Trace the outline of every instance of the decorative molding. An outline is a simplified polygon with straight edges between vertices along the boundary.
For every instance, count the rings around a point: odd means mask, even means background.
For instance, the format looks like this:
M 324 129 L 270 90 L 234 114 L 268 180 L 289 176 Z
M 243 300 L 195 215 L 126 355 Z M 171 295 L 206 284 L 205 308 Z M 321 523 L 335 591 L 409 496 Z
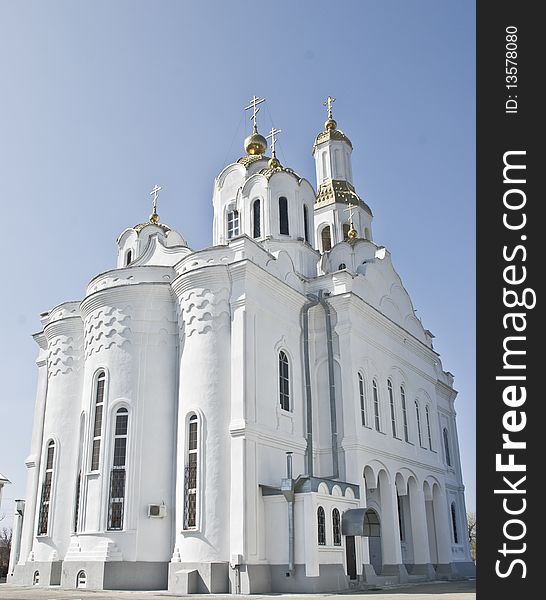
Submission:
M 85 320 L 85 359 L 89 358 L 93 354 L 114 347 L 122 348 L 125 345 L 130 345 L 132 334 L 130 326 L 131 320 L 127 310 L 123 311 L 118 308 L 112 307 L 99 309 L 87 316 Z
M 208 288 L 185 292 L 180 298 L 180 304 L 182 312 L 182 317 L 184 325 L 184 335 L 188 338 L 195 334 L 203 334 L 212 331 L 213 327 L 216 328 L 225 325 L 229 326 L 231 314 L 229 300 L 230 293 L 228 287 L 224 287 L 214 291 Z

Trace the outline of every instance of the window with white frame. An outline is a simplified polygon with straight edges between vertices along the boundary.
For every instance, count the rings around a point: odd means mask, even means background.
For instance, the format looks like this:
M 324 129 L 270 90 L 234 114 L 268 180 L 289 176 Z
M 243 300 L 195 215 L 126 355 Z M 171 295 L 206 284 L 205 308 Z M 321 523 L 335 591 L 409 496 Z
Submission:
M 281 408 L 286 411 L 290 411 L 290 373 L 289 360 L 287 354 L 281 350 L 278 356 L 279 386 L 279 403 Z
M 427 432 L 427 436 L 429 448 L 431 450 L 433 450 L 432 439 L 431 427 L 430 420 L 430 412 L 428 404 L 425 408 L 425 416 Z
M 380 414 L 379 397 L 378 388 L 376 380 L 373 380 L 372 385 L 373 400 L 374 410 L 374 419 L 375 429 L 380 432 Z
M 415 410 L 417 426 L 418 437 L 419 445 L 423 447 L 422 438 L 421 422 L 420 409 L 419 404 L 417 400 L 415 402 Z
M 341 529 L 341 519 L 339 510 L 335 507 L 332 512 L 332 520 L 333 542 L 334 546 L 342 546 Z
M 129 414 L 127 408 L 122 407 L 117 410 L 115 419 L 114 442 L 112 465 L 110 476 L 110 485 L 108 515 L 108 530 L 123 530 L 124 511 L 126 503 L 126 472 L 127 454 L 128 422 Z
M 361 372 L 359 372 L 358 375 L 359 396 L 360 402 L 361 423 L 364 427 L 367 425 L 366 404 L 365 391 L 365 384 L 363 376 Z
M 94 410 L 93 439 L 91 453 L 91 463 L 90 470 L 95 471 L 99 470 L 101 441 L 103 418 L 104 400 L 106 376 L 104 371 L 99 371 L 95 379 L 95 403 Z
M 252 206 L 252 218 L 253 238 L 261 238 L 261 204 L 260 199 L 256 199 Z
M 397 438 L 395 405 L 393 387 L 392 382 L 389 378 L 387 381 L 387 386 L 389 398 L 390 412 L 391 419 L 392 435 Z
M 45 461 L 45 467 L 43 475 L 38 526 L 37 535 L 47 535 L 48 533 L 50 509 L 51 507 L 51 495 L 54 473 L 55 449 L 55 442 L 51 439 L 47 446 Z
M 446 462 L 448 466 L 452 466 L 451 455 L 450 449 L 449 436 L 447 428 L 443 428 L 443 437 L 445 454 Z
M 197 527 L 198 462 L 199 457 L 198 454 L 198 416 L 194 414 L 189 417 L 187 432 L 187 450 L 184 483 L 184 530 L 193 529 Z
M 318 538 L 318 545 L 326 545 L 326 527 L 325 512 L 323 507 L 319 506 L 317 510 L 317 516 Z
M 409 442 L 408 419 L 407 412 L 406 400 L 406 396 L 405 391 L 403 386 L 400 387 L 401 403 L 403 420 L 404 438 L 406 442 Z
M 227 234 L 228 240 L 239 235 L 239 212 L 235 209 L 227 212 Z

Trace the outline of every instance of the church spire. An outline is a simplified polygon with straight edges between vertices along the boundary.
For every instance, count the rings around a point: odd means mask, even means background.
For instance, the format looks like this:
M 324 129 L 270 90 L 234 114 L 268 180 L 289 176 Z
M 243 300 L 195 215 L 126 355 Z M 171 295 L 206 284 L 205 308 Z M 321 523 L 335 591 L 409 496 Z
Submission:
M 261 103 L 265 102 L 265 98 L 261 99 L 255 95 L 254 95 L 248 106 L 243 110 L 252 110 L 251 119 L 253 122 L 253 129 L 252 134 L 245 139 L 244 146 L 245 150 L 248 155 L 263 155 L 267 148 L 267 140 L 262 135 L 258 133 L 257 122 L 257 115 L 260 109 L 259 106 Z
M 272 126 L 271 133 L 265 137 L 271 138 L 271 144 L 272 158 L 270 159 L 268 164 L 270 168 L 276 168 L 280 167 L 280 163 L 276 156 L 276 145 L 277 137 L 276 139 L 277 134 L 281 133 L 283 131 Z

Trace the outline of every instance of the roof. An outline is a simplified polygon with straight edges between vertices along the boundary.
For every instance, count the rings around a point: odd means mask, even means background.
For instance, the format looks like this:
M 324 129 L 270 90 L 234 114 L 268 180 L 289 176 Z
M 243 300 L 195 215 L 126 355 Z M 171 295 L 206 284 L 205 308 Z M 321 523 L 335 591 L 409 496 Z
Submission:
M 5 476 L 0 473 L 0 483 L 4 484 L 7 483 L 11 483 Z

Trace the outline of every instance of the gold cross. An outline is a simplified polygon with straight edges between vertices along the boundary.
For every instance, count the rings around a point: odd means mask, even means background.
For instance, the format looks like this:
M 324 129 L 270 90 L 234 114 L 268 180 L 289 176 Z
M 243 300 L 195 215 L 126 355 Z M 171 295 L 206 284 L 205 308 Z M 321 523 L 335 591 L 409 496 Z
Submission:
M 153 223 L 158 223 L 159 221 L 159 216 L 157 213 L 157 197 L 159 192 L 162 188 L 156 184 L 150 194 L 153 198 L 152 206 L 153 208 L 152 215 L 150 215 L 150 222 Z
M 270 138 L 271 138 L 271 143 L 272 157 L 276 159 L 275 145 L 276 147 L 276 135 L 282 132 L 282 130 L 276 129 L 272 127 L 270 134 L 265 137 Z
M 250 118 L 253 120 L 253 131 L 257 133 L 257 120 L 256 118 L 259 111 L 258 105 L 264 102 L 266 98 L 262 99 L 254 95 L 249 105 L 244 110 L 252 109 L 252 114 Z
M 326 101 L 322 104 L 327 107 L 328 113 L 328 118 L 330 119 L 334 118 L 332 116 L 332 105 L 335 100 L 335 98 L 328 96 Z
M 350 228 L 348 232 L 348 236 L 349 240 L 355 240 L 357 237 L 357 232 L 354 226 L 353 219 L 353 210 L 357 206 L 349 202 L 348 208 L 344 209 L 344 212 L 349 212 L 349 222 Z

